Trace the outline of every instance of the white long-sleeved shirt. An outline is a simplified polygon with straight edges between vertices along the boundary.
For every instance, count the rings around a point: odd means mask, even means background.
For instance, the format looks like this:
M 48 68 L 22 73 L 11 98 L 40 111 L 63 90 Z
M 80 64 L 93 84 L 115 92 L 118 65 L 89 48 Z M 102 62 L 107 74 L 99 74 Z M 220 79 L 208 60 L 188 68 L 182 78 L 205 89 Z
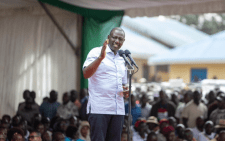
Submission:
M 122 57 L 120 57 L 118 53 L 115 56 L 114 54 L 108 46 L 107 45 L 106 52 L 106 56 L 102 61 L 97 70 L 88 80 L 89 102 L 88 100 L 87 109 L 87 113 L 103 114 L 124 115 L 125 115 L 124 105 L 124 101 L 123 96 L 120 94 L 123 90 L 122 84 L 126 84 L 127 82 L 127 70 L 125 66 L 125 62 Z M 91 50 L 88 55 L 83 65 L 83 69 L 97 59 L 100 55 L 102 47 L 96 47 Z

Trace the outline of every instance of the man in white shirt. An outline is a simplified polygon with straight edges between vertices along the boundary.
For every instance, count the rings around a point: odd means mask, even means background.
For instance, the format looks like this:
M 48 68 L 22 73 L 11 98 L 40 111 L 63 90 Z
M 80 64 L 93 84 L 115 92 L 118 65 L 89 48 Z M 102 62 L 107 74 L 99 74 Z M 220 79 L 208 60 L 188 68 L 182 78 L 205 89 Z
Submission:
M 197 117 L 202 116 L 203 116 L 205 120 L 207 117 L 207 112 L 208 110 L 206 106 L 202 103 L 201 103 L 200 99 L 201 100 L 202 95 L 199 91 L 195 91 L 193 94 L 193 100 L 188 103 L 185 107 L 182 113 L 183 123 L 186 127 L 193 128 L 196 126 L 196 121 Z
M 127 75 L 126 71 L 125 62 L 122 57 L 119 56 L 118 51 L 122 46 L 125 39 L 125 33 L 122 28 L 117 27 L 112 29 L 107 39 L 104 43 L 102 47 L 97 47 L 92 49 L 89 53 L 85 62 L 84 61 L 83 70 L 84 78 L 88 79 L 89 100 L 87 106 L 87 113 L 89 113 L 89 117 L 88 120 L 90 124 L 91 136 L 92 141 L 121 141 L 122 126 L 124 118 L 125 113 L 123 96 L 129 97 L 128 89 L 122 86 L 127 83 Z M 123 92 L 123 88 L 127 90 Z

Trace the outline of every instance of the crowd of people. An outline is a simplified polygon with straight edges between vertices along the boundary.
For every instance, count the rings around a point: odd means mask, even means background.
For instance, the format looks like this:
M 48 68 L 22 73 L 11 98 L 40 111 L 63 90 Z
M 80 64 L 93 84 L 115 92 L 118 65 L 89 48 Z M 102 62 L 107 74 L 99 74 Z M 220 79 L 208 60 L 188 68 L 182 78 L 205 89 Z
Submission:
M 137 88 L 131 95 L 131 108 L 132 122 L 130 127 L 131 141 L 225 141 L 225 94 L 221 91 L 217 90 L 211 91 L 205 96 L 206 101 L 202 99 L 202 93 L 200 89 L 194 90 L 196 91 L 186 90 L 176 91 L 169 97 L 163 89 L 154 98 L 154 100 L 150 100 L 148 93 L 150 90 L 143 92 Z M 73 90 L 64 93 L 62 97 L 62 103 L 58 103 L 58 93 L 53 90 L 49 93 L 49 97 L 43 98 L 43 102 L 40 106 L 35 102 L 36 94 L 34 91 L 25 90 L 23 93 L 24 102 L 19 103 L 17 114 L 13 116 L 5 115 L 2 116 L 0 124 L 0 141 L 47 141 L 90 141 L 90 125 L 88 121 L 88 113 L 87 115 L 86 110 L 88 99 L 88 89 L 81 89 L 80 92 Z M 124 118 L 124 123 L 121 135 L 121 141 L 128 141 L 128 105 L 127 99 L 125 99 L 125 109 L 126 115 Z

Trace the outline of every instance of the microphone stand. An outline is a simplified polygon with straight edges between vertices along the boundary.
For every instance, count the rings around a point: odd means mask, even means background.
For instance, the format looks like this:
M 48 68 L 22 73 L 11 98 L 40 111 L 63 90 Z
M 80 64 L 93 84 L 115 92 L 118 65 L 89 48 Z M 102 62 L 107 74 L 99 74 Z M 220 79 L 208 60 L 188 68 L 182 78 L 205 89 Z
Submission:
M 128 134 L 128 141 L 131 141 L 131 132 L 130 134 L 131 120 L 132 117 L 131 112 L 131 80 L 133 73 L 132 75 L 132 71 L 135 69 L 131 66 L 127 66 L 127 70 L 129 71 L 129 91 L 128 106 L 128 128 L 127 126 Z

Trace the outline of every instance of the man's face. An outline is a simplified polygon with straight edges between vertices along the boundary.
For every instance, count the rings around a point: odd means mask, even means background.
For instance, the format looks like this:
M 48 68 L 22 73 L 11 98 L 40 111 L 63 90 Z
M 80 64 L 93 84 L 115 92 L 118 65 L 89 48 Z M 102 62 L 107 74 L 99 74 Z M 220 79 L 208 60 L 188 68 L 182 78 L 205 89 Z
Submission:
M 197 122 L 196 123 L 197 127 L 202 128 L 204 125 L 204 119 L 202 117 L 198 117 L 200 118 L 197 118 Z
M 44 132 L 43 136 L 43 140 L 48 141 L 52 141 L 51 135 L 47 132 Z
M 199 104 L 201 99 L 201 96 L 203 96 L 199 93 L 194 93 L 193 97 L 194 103 Z
M 39 124 L 37 127 L 37 129 L 42 135 L 44 132 L 44 125 L 43 124 Z
M 109 34 L 111 35 L 108 35 L 109 42 L 109 46 L 110 48 L 113 52 L 117 52 L 122 46 L 125 39 L 125 35 L 123 31 L 115 29 L 116 30 L 114 30 Z
M 211 135 L 211 134 L 213 131 L 213 126 L 211 124 L 207 124 L 205 127 L 206 134 Z
M 171 134 L 170 132 L 168 137 L 169 141 L 175 141 L 176 137 L 175 139 L 176 135 L 175 137 L 175 132 L 171 132 Z
M 42 141 L 41 137 L 37 135 L 38 134 L 34 132 L 32 133 L 31 133 L 29 137 L 29 141 Z
M 70 98 L 68 94 L 67 93 L 63 95 L 63 104 L 65 104 L 69 102 L 70 100 Z
M 65 141 L 65 137 L 62 133 L 58 133 L 56 136 L 55 141 Z

